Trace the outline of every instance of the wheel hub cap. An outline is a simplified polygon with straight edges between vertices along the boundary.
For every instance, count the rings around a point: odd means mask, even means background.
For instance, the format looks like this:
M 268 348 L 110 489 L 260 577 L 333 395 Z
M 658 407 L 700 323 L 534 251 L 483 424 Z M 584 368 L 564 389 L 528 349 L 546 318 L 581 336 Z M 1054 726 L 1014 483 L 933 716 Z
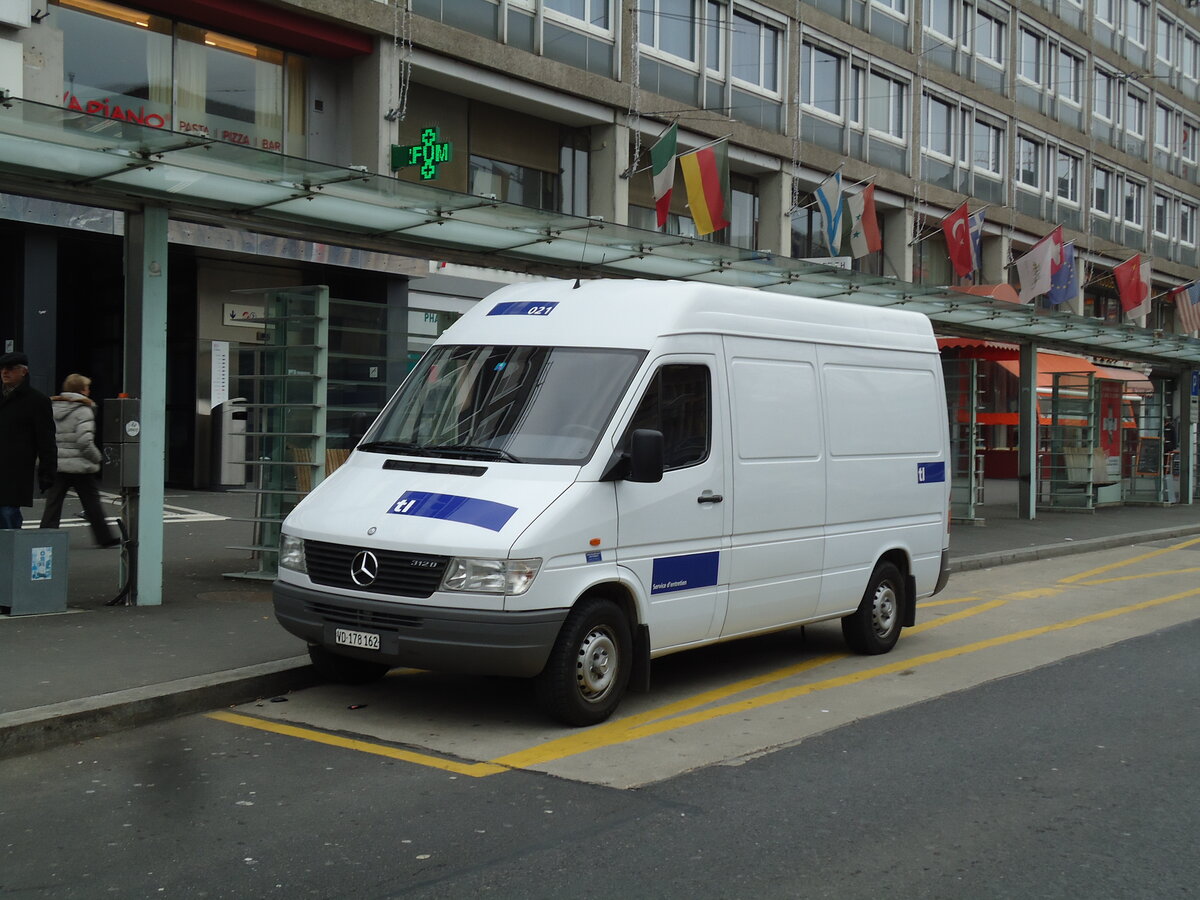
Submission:
M 606 630 L 597 628 L 588 633 L 580 647 L 577 662 L 576 673 L 577 683 L 584 699 L 594 702 L 603 698 L 613 685 L 617 669 L 617 651 L 614 639 Z

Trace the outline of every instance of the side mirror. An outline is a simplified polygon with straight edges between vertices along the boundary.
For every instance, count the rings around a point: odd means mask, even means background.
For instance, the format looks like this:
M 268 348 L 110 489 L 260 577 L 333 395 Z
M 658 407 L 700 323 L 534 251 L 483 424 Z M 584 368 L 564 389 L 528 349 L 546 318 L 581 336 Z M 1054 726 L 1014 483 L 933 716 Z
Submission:
M 650 429 L 636 429 L 630 434 L 628 456 L 629 468 L 626 480 L 637 483 L 656 483 L 662 480 L 665 462 L 664 439 L 662 432 Z

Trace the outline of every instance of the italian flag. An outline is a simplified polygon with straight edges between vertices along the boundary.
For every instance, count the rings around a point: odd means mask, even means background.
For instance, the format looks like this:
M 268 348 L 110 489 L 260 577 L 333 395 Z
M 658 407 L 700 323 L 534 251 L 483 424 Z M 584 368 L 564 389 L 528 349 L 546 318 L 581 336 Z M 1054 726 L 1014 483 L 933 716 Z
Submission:
M 723 140 L 713 145 L 679 157 L 679 164 L 684 176 L 690 210 L 699 235 L 705 235 L 730 226 L 726 216 L 726 193 L 729 185 L 727 142 Z
M 667 222 L 675 174 L 675 165 L 677 141 L 677 124 L 672 124 L 651 149 L 651 156 L 653 180 L 653 190 L 656 203 L 657 221 L 658 228 L 664 227 Z

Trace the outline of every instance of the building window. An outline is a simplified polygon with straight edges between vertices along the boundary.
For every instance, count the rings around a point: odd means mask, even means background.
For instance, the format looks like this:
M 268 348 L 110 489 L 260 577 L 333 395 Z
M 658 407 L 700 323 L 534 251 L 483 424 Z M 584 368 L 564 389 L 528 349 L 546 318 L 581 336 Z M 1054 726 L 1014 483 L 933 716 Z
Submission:
M 1116 117 L 1116 77 L 1104 71 L 1097 69 L 1094 79 L 1094 91 L 1093 108 L 1095 117 L 1110 123 L 1114 122 Z
M 1080 186 L 1079 182 L 1082 163 L 1080 158 L 1063 151 L 1059 150 L 1056 157 L 1056 190 L 1058 198 L 1076 205 L 1080 202 Z
M 1179 237 L 1181 242 L 1190 247 L 1196 246 L 1197 240 L 1197 217 L 1200 210 L 1196 205 L 1183 201 L 1180 205 L 1179 226 Z
M 1083 60 L 1074 54 L 1060 47 L 1058 55 L 1057 80 L 1057 90 L 1059 98 L 1075 107 L 1082 106 L 1082 84 Z
M 560 13 L 566 17 L 581 21 L 595 27 L 606 30 L 610 28 L 609 0 L 544 0 L 545 9 Z
M 748 84 L 772 93 L 778 93 L 779 79 L 781 30 L 736 10 L 733 15 L 733 37 L 731 71 L 734 78 Z
M 1043 187 L 1043 180 L 1042 171 L 1044 147 L 1042 143 L 1021 135 L 1017 142 L 1018 164 L 1018 184 L 1040 192 Z
M 1042 73 L 1042 67 L 1043 37 L 1025 28 L 1021 28 L 1020 33 L 1018 68 L 1018 75 L 1025 80 L 1039 86 L 1043 86 Z
M 695 11 L 695 0 L 639 0 L 639 40 L 641 44 L 661 52 L 689 62 L 696 62 L 697 34 L 697 21 Z M 577 0 L 572 5 L 580 5 L 583 0 Z
M 1156 191 L 1154 195 L 1154 203 L 1153 226 L 1155 234 L 1160 237 L 1169 237 L 1171 200 L 1167 196 Z
M 1184 122 L 1181 128 L 1180 143 L 1180 155 L 1185 162 L 1192 164 L 1197 163 L 1197 143 L 1200 139 L 1200 127 L 1193 123 Z
M 906 0 L 872 0 L 872 5 L 888 12 L 900 18 L 907 19 L 907 4 Z
M 1172 20 L 1160 14 L 1157 19 L 1156 44 L 1156 57 L 1169 66 L 1174 63 L 1174 41 L 1176 26 Z
M 954 119 L 954 108 L 948 103 L 933 97 L 925 95 L 924 134 L 923 145 L 927 152 L 947 160 L 952 159 L 953 151 Z
M 306 61 L 301 57 L 241 38 L 94 0 L 60 0 L 54 19 L 63 36 L 64 104 L 71 108 L 275 152 L 304 153 Z
M 868 126 L 873 131 L 901 142 L 905 139 L 906 131 L 905 127 L 906 85 L 902 82 L 877 71 L 872 71 L 870 75 L 870 86 L 868 92 Z
M 924 24 L 927 30 L 941 37 L 946 41 L 952 44 L 959 44 L 961 30 L 960 23 L 963 12 L 960 0 L 925 0 L 924 9 Z
M 1125 186 L 1124 215 L 1124 220 L 1130 226 L 1140 229 L 1144 227 L 1144 217 L 1145 185 L 1128 179 Z
M 1148 6 L 1139 0 L 1127 0 L 1125 8 L 1125 26 L 1124 30 L 1126 38 L 1138 46 L 1145 48 L 1147 41 L 1147 28 Z
M 1168 155 L 1173 155 L 1175 151 L 1173 144 L 1175 133 L 1172 124 L 1175 118 L 1171 109 L 1161 104 L 1156 104 L 1155 127 L 1154 142 L 1156 149 Z
M 1146 118 L 1146 109 L 1147 101 L 1140 96 L 1130 93 L 1126 97 L 1125 118 L 1125 129 L 1130 135 L 1141 138 L 1145 136 Z
M 801 49 L 801 102 L 808 108 L 841 120 L 844 113 L 842 92 L 844 59 L 837 54 L 805 42 Z
M 1200 80 L 1200 40 L 1190 32 L 1185 32 L 1182 39 L 1181 70 L 1184 77 L 1192 81 Z
M 1094 9 L 1095 18 L 1100 22 L 1110 27 L 1115 27 L 1116 23 L 1116 0 L 1095 0 Z
M 974 125 L 973 165 L 978 170 L 991 175 L 999 177 L 1003 175 L 1003 161 L 1004 129 L 977 118 Z
M 724 72 L 726 47 L 726 35 L 727 29 L 724 25 L 724 15 L 726 8 L 723 4 L 709 0 L 706 5 L 705 40 L 705 65 L 707 69 L 719 75 Z
M 1004 36 L 1005 26 L 1001 21 L 980 11 L 977 15 L 974 35 L 977 57 L 981 60 L 1002 68 L 1005 60 L 1005 41 Z
M 557 175 L 530 167 L 502 162 L 475 155 L 470 155 L 468 176 L 472 194 L 537 209 L 557 211 L 560 205 L 561 193 Z
M 1113 210 L 1113 195 L 1114 175 L 1111 171 L 1097 166 L 1093 171 L 1093 193 L 1092 206 L 1093 212 L 1106 217 L 1111 217 Z

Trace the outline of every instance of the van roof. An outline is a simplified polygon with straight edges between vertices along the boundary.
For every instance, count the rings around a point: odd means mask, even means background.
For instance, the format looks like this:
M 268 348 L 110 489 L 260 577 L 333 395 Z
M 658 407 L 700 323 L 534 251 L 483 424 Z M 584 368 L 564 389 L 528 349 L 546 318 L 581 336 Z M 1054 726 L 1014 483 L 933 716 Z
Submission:
M 692 333 L 768 337 L 938 353 L 930 320 L 920 313 L 694 282 L 606 279 L 579 281 L 573 279 L 507 286 L 486 297 L 442 335 L 437 343 L 572 346 L 650 349 L 660 337 Z

